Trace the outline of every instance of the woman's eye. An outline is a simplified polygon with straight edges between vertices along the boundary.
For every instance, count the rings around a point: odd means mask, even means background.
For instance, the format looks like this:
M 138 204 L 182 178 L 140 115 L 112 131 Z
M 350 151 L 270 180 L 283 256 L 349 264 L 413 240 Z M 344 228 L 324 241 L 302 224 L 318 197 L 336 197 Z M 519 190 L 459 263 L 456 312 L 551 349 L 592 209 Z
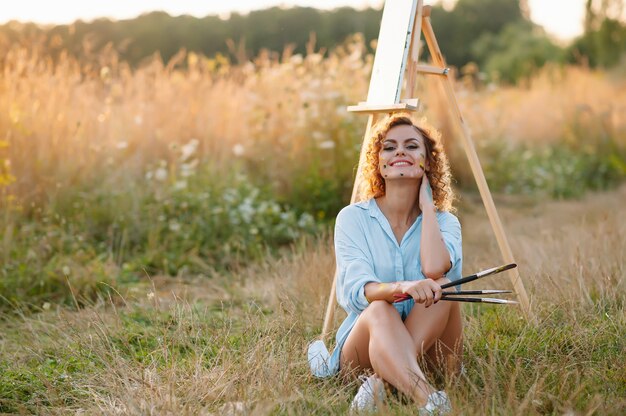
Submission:
M 384 147 L 383 150 L 385 151 L 389 151 L 394 150 L 394 147 L 390 146 L 386 147 Z
M 418 146 L 416 145 L 410 145 L 406 147 L 409 149 L 414 150 L 418 148 Z

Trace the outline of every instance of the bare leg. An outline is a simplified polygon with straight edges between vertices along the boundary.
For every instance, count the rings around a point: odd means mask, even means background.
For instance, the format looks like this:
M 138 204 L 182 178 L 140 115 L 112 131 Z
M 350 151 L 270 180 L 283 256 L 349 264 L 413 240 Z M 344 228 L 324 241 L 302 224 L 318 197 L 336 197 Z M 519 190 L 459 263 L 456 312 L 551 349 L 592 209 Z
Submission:
M 429 358 L 439 369 L 444 370 L 446 375 L 454 377 L 459 375 L 461 368 L 463 349 L 462 322 L 459 303 L 454 302 L 450 302 L 450 312 L 447 325 L 443 333 L 433 346 L 426 352 Z
M 457 374 L 460 368 L 462 352 L 462 324 L 459 305 L 455 302 L 441 301 L 427 308 L 420 304 L 416 304 L 405 321 L 406 328 L 410 333 L 415 345 L 415 353 L 419 356 L 426 355 L 440 369 L 446 370 L 450 374 Z M 440 282 L 445 283 L 447 279 Z
M 417 362 L 414 340 L 402 321 L 400 316 L 392 305 L 384 301 L 374 301 L 362 312 L 346 341 L 342 349 L 340 361 L 342 369 L 352 370 L 372 368 L 377 375 L 420 404 L 425 403 L 429 394 L 435 390 L 426 382 L 424 375 Z

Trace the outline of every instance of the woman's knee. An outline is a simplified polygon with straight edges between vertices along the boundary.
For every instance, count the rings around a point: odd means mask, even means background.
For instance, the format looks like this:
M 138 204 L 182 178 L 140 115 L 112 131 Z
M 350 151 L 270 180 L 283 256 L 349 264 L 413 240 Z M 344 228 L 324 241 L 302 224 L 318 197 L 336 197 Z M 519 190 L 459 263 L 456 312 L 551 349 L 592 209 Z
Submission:
M 363 311 L 363 315 L 369 322 L 374 323 L 383 323 L 387 322 L 392 319 L 397 319 L 401 318 L 394 306 L 387 302 L 382 300 L 375 300 Z
M 396 311 L 395 307 L 386 301 L 382 300 L 373 300 L 364 311 L 368 313 L 388 313 Z

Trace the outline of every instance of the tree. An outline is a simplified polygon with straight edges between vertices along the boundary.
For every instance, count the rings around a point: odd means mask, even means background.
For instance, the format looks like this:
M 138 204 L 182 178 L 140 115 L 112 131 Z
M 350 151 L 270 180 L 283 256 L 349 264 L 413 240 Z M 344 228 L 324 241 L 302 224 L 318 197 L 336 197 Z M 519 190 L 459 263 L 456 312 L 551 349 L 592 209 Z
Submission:
M 563 52 L 559 47 L 552 43 L 542 28 L 527 21 L 520 21 L 508 25 L 497 34 L 483 34 L 472 46 L 472 50 L 482 63 L 482 70 L 488 74 L 491 79 L 511 83 L 517 83 L 521 79 L 530 77 L 535 71 L 549 61 L 563 61 Z
M 519 0 L 459 0 L 449 12 L 439 5 L 433 8 L 432 18 L 433 24 L 439 43 L 448 63 L 460 67 L 471 61 L 481 64 L 479 57 L 475 55 L 471 47 L 472 43 L 484 34 L 496 34 L 509 24 L 525 20 Z
M 587 0 L 586 4 L 585 31 L 583 35 L 574 42 L 569 52 L 569 61 L 579 61 L 584 58 L 586 63 L 593 67 L 599 66 L 608 67 L 616 65 L 626 54 L 626 25 L 623 21 L 624 11 L 624 6 L 621 0 Z

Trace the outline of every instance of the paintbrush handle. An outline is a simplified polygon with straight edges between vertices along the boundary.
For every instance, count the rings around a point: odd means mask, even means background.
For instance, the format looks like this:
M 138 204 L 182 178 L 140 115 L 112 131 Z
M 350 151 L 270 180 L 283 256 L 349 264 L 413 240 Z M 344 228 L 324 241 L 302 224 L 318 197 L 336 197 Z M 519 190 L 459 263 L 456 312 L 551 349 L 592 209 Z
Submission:
M 448 296 L 469 295 L 494 294 L 505 294 L 512 293 L 512 291 L 510 290 L 465 290 L 467 291 L 460 290 L 462 291 L 454 292 L 442 292 L 442 297 Z
M 478 302 L 478 303 L 482 301 L 481 298 L 465 297 L 444 297 L 440 299 L 443 301 L 450 301 L 469 302 Z
M 471 302 L 478 302 L 482 299 L 491 299 L 489 298 L 463 298 L 463 296 L 470 295 L 497 294 L 513 293 L 509 290 L 467 290 L 469 291 L 449 292 L 443 292 L 441 300 L 448 300 L 471 299 L 476 299 L 474 300 L 465 300 Z M 396 299 L 393 303 L 401 302 L 412 298 L 406 294 L 401 295 L 395 295 Z
M 515 263 L 504 265 L 497 267 L 485 270 L 452 282 L 447 283 L 441 286 L 443 289 L 464 284 L 478 279 L 487 276 L 499 273 L 517 267 Z
M 443 289 L 464 284 L 487 276 L 499 273 L 517 267 L 515 263 L 504 265 L 489 269 L 484 270 L 477 273 L 443 285 L 440 287 Z M 407 300 L 411 298 L 411 296 L 407 294 L 400 294 L 395 296 L 396 300 L 394 300 L 394 303 L 401 302 Z
M 480 303 L 503 304 L 517 304 L 518 302 L 510 300 L 493 298 L 469 297 L 463 297 L 451 296 L 453 297 L 446 296 L 448 297 L 443 297 L 439 300 L 446 301 L 469 302 Z M 408 299 L 403 299 L 394 301 L 394 303 L 401 301 Z

